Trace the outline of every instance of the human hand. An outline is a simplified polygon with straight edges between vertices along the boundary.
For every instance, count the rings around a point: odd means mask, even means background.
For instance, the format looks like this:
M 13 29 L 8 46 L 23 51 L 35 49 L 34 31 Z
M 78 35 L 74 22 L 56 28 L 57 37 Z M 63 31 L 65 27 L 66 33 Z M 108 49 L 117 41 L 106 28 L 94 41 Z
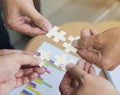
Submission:
M 41 74 L 45 72 L 44 69 L 39 67 L 38 64 L 40 64 L 40 59 L 38 59 L 32 56 L 34 55 L 38 55 L 39 57 L 39 53 L 35 52 L 26 51 L 12 50 L 0 50 L 0 94 L 2 95 L 6 95 L 11 89 L 12 91 L 12 89 L 25 84 L 28 83 L 33 80 L 39 75 L 37 74 Z
M 81 39 L 77 41 L 74 41 L 74 45 L 78 50 L 78 54 L 84 59 L 91 63 L 93 63 L 100 67 L 100 68 L 105 69 L 112 70 L 119 65 L 120 61 L 120 57 L 119 59 L 120 53 L 120 28 L 115 28 L 108 30 L 100 34 L 95 35 L 96 30 L 83 30 L 81 33 Z
M 51 27 L 51 23 L 43 16 L 35 9 L 33 2 L 33 0 L 1 0 L 3 1 L 4 15 L 6 22 L 7 26 L 11 29 L 18 31 L 19 31 L 26 34 L 31 35 L 46 34 Z
M 112 85 L 108 80 L 107 82 L 107 80 L 95 75 L 95 71 L 93 67 L 88 63 L 86 63 L 82 61 L 80 61 L 76 66 L 73 64 L 68 65 L 67 68 L 68 72 L 65 75 L 61 83 L 60 87 L 61 95 L 119 95 L 119 94 Z

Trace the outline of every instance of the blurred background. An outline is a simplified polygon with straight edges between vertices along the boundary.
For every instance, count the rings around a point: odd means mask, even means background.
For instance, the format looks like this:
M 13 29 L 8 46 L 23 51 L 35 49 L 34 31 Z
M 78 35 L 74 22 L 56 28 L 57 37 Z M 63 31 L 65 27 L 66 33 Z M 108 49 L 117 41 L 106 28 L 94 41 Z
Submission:
M 95 23 L 108 20 L 120 21 L 120 0 L 41 0 L 41 13 L 50 20 L 53 25 L 59 25 L 67 22 L 76 21 L 84 21 L 92 23 Z M 25 44 L 32 38 L 30 37 L 20 33 L 9 30 L 10 38 L 13 45 L 16 49 L 24 49 Z M 37 3 L 37 7 L 39 10 L 39 7 Z

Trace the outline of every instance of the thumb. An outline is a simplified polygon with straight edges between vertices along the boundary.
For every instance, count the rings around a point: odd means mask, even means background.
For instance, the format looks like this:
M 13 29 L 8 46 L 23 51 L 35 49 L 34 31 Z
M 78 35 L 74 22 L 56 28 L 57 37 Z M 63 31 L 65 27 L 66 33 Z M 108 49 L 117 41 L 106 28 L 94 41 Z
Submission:
M 81 70 L 77 65 L 73 64 L 68 64 L 66 67 L 68 72 L 70 75 L 71 76 L 74 78 L 80 83 L 82 82 L 83 83 L 86 75 L 88 75 L 85 71 Z
M 79 49 L 80 48 L 85 48 L 83 49 L 91 47 L 96 47 L 95 40 L 94 36 L 89 36 L 91 37 L 84 37 L 78 40 L 73 41 L 73 43 L 72 43 L 75 48 Z
M 83 38 L 78 41 L 77 42 L 78 46 L 78 50 L 77 53 L 84 59 L 91 63 L 94 63 L 99 66 L 99 61 L 100 61 L 99 57 L 100 59 L 102 55 L 101 51 L 103 47 L 102 40 L 99 39 L 101 39 L 99 35 L 96 35 L 92 36 Z
M 92 36 L 93 35 L 97 34 L 97 31 L 94 29 L 88 30 L 90 29 L 85 29 L 81 31 L 81 39 L 84 39 Z M 79 40 L 75 40 L 73 43 L 73 45 L 75 48 L 79 48 Z M 89 40 L 88 38 L 88 42 L 89 44 Z M 81 41 L 84 43 L 86 42 Z
M 38 66 L 39 65 L 41 61 L 40 58 L 33 57 L 32 55 L 22 54 L 18 54 L 14 56 L 16 57 L 15 60 L 16 60 L 18 64 L 22 66 L 23 65 L 36 66 Z
M 32 9 L 26 12 L 26 15 L 32 19 L 32 20 L 35 24 L 36 25 L 41 29 L 46 32 L 50 30 L 52 27 L 51 23 L 43 16 L 34 8 L 32 8 Z
M 91 36 L 89 37 L 85 37 L 78 40 L 78 47 L 81 48 L 85 48 L 83 49 L 91 47 L 93 48 L 96 48 L 96 43 L 97 45 L 96 41 L 96 37 L 95 36 Z

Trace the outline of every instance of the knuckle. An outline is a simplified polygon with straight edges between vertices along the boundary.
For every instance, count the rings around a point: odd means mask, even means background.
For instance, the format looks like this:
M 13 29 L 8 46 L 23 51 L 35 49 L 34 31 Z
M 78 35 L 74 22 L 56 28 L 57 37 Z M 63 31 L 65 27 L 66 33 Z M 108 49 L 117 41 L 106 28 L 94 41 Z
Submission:
M 46 21 L 46 19 L 42 16 L 40 16 L 40 17 L 35 20 L 39 23 L 38 24 L 44 25 Z
M 82 38 L 82 40 L 80 40 L 79 45 L 82 46 L 87 46 L 88 44 L 89 39 L 87 38 Z
M 96 35 L 95 37 L 94 35 L 94 42 L 96 47 L 94 48 L 98 49 L 102 48 L 104 43 L 103 38 L 102 39 L 100 35 Z

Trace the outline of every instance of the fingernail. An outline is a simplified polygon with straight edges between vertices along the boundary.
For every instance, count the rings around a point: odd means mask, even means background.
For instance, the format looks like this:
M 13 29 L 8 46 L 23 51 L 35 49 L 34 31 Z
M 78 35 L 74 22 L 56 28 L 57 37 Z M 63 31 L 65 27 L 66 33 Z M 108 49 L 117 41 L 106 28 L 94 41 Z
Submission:
M 49 23 L 45 23 L 47 24 L 44 24 L 42 28 L 45 32 L 49 31 L 52 27 L 53 26 Z
M 37 51 L 36 56 L 40 56 L 42 54 L 38 52 Z
M 68 70 L 73 69 L 71 68 L 75 67 L 75 64 L 71 63 L 67 65 L 66 68 Z
M 74 40 L 76 41 L 73 41 L 72 45 L 76 48 L 78 48 L 78 44 L 79 40 Z
M 88 29 L 84 29 L 82 32 L 82 37 L 86 37 L 90 36 L 90 30 Z
M 80 60 L 79 62 L 78 60 L 77 66 L 81 69 L 83 70 L 84 69 L 84 65 L 85 65 L 83 61 L 84 60 Z

